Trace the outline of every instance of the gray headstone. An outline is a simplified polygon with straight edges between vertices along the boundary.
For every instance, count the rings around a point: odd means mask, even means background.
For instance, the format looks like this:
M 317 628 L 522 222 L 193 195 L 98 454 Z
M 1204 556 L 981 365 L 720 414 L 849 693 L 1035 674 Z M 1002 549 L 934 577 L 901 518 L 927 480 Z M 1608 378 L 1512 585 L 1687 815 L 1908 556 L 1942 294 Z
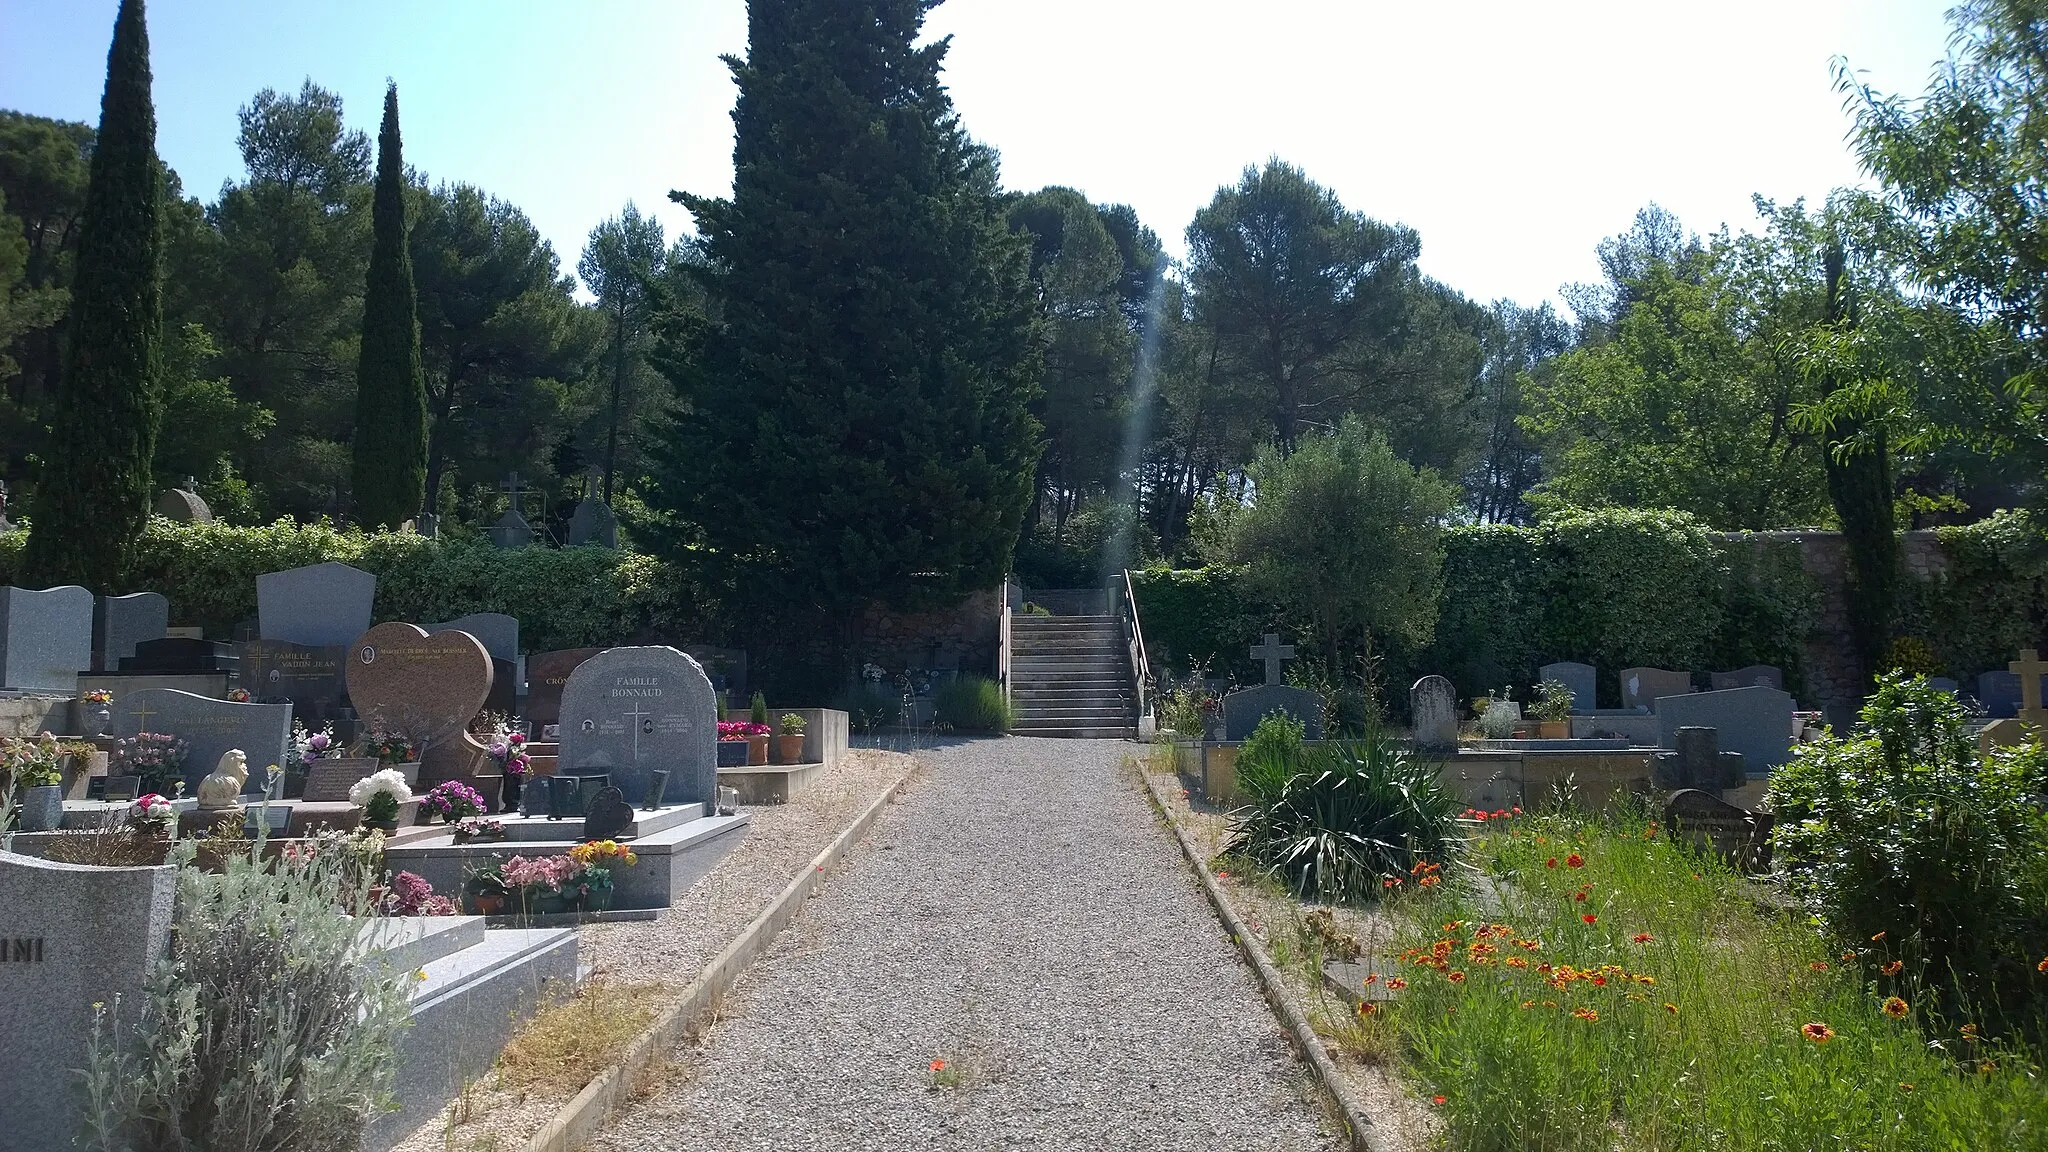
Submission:
M 99 867 L 58 863 L 0 851 L 0 1083 L 6 1086 L 7 1101 L 0 1105 L 0 1152 L 37 1152 L 70 1147 L 85 1108 L 77 1069 L 87 1067 L 87 1045 L 93 1033 L 96 1003 L 112 1009 L 116 993 L 123 994 L 121 1024 L 133 1025 L 150 970 L 168 947 L 176 886 L 175 867 Z
M 647 646 L 609 649 L 581 663 L 569 677 L 561 693 L 558 773 L 606 772 L 629 804 L 638 804 L 645 795 L 652 769 L 669 770 L 667 797 L 671 803 L 716 803 L 716 701 L 710 681 L 697 661 L 672 647 Z
M 614 512 L 600 499 L 594 496 L 582 500 L 574 511 L 568 528 L 567 543 L 571 547 L 586 544 L 594 544 L 609 548 L 617 548 L 617 527 Z
M 528 695 L 524 714 L 535 726 L 534 736 L 539 737 L 543 726 L 559 723 L 562 691 L 574 670 L 587 660 L 603 651 L 594 647 L 536 653 L 527 659 Z
M 1928 683 L 1931 688 L 1954 695 L 1960 692 L 1960 683 L 1951 678 L 1938 676 L 1928 678 Z
M 1743 687 L 1760 686 L 1783 689 L 1783 672 L 1774 666 L 1752 665 L 1729 672 L 1714 672 L 1710 674 L 1711 687 L 1715 690 Z
M 1677 731 L 1682 727 L 1708 727 L 1717 729 L 1720 749 L 1742 753 L 1748 773 L 1764 773 L 1790 760 L 1793 698 L 1779 690 L 1766 687 L 1748 687 L 1660 698 L 1656 702 L 1660 748 L 1676 750 Z
M 184 772 L 188 795 L 195 794 L 199 782 L 214 772 L 221 755 L 232 748 L 245 752 L 249 773 L 246 792 L 260 792 L 267 765 L 284 765 L 292 715 L 291 705 L 228 702 L 183 691 L 159 688 L 138 690 L 116 700 L 113 707 L 116 735 L 126 738 L 144 731 L 170 734 L 186 740 L 189 750 Z
M 169 602 L 162 593 L 142 592 L 125 595 L 97 597 L 93 620 L 92 671 L 118 670 L 121 658 L 133 655 L 138 643 L 165 637 L 169 624 Z
M 1740 870 L 1760 870 L 1768 867 L 1770 854 L 1769 839 L 1774 820 L 1772 814 L 1747 811 L 1705 791 L 1682 789 L 1671 796 L 1664 807 L 1664 824 L 1673 842 L 1690 843 L 1718 853 Z
M 78 673 L 92 669 L 93 595 L 81 586 L 64 586 L 43 590 L 34 590 L 0 586 L 0 687 L 69 693 L 76 690 Z
M 1651 709 L 1659 698 L 1693 692 L 1691 673 L 1654 668 L 1639 667 L 1624 669 L 1619 673 L 1624 709 Z
M 370 628 L 377 580 L 374 575 L 336 561 L 257 576 L 259 638 L 311 646 L 348 646 Z
M 316 731 L 328 722 L 341 722 L 347 701 L 345 663 L 349 648 L 341 646 L 313 646 L 262 640 L 246 642 L 240 646 L 239 686 L 249 692 L 253 701 L 291 703 L 295 716 L 311 730 Z
M 507 511 L 489 531 L 494 544 L 501 548 L 514 548 L 527 546 L 532 542 L 533 533 L 530 525 L 516 509 Z
M 520 630 L 517 618 L 503 613 L 485 612 L 469 614 L 447 622 L 425 626 L 429 633 L 451 630 L 467 632 L 479 641 L 494 660 L 516 662 L 520 652 Z
M 1692 789 L 1716 793 L 1743 785 L 1745 781 L 1744 757 L 1738 752 L 1721 752 L 1718 747 L 1718 734 L 1715 728 L 1687 726 L 1677 729 L 1674 740 L 1676 751 L 1655 753 L 1652 766 L 1653 784 L 1660 789 L 1675 790 Z
M 1539 681 L 1555 680 L 1564 684 L 1573 695 L 1572 713 L 1589 713 L 1595 710 L 1596 702 L 1597 671 L 1594 666 L 1576 662 L 1560 662 L 1543 666 L 1539 671 Z
M 1321 739 L 1322 698 L 1314 693 L 1287 685 L 1267 684 L 1237 691 L 1223 697 L 1222 706 L 1225 741 L 1239 741 L 1248 739 L 1261 720 L 1270 713 L 1279 711 L 1304 725 L 1306 739 Z
M 1458 733 L 1458 703 L 1453 685 L 1442 675 L 1429 675 L 1417 680 L 1411 688 L 1410 705 L 1413 735 L 1417 747 L 1428 749 L 1456 749 Z
M 1977 677 L 1977 697 L 1986 709 L 1987 716 L 1994 719 L 2016 717 L 2022 707 L 2023 697 L 2019 676 L 2007 670 L 1995 670 L 1982 673 Z M 2043 677 L 2044 699 L 2048 699 L 2048 677 Z
M 150 674 L 189 674 L 238 670 L 239 658 L 232 644 L 183 636 L 165 636 L 136 643 L 134 653 L 120 659 L 118 670 L 123 673 Z
M 206 502 L 196 492 L 174 487 L 161 493 L 154 505 L 154 513 L 178 523 L 212 523 L 215 518 Z

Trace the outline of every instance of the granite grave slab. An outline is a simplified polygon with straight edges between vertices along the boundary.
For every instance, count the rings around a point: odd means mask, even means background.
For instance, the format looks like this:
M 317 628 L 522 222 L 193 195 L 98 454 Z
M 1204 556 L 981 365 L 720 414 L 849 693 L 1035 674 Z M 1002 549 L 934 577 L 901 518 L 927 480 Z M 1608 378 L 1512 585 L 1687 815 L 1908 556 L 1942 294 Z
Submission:
M 653 769 L 669 770 L 666 799 L 671 803 L 717 803 L 716 700 L 709 677 L 695 660 L 674 648 L 660 646 L 611 648 L 581 663 L 568 678 L 561 695 L 558 770 L 560 774 L 606 773 L 630 805 L 643 801 Z
M 118 669 L 123 658 L 133 655 L 138 643 L 165 637 L 169 624 L 169 602 L 162 593 L 140 592 L 118 596 L 101 596 L 96 599 L 93 620 L 93 672 Z
M 92 668 L 93 596 L 87 589 L 74 585 L 38 590 L 0 586 L 0 687 L 66 693 L 75 692 L 78 674 Z
M 562 690 L 574 670 L 584 662 L 605 650 L 596 648 L 580 648 L 536 653 L 527 658 L 528 693 L 524 715 L 535 725 L 534 736 L 541 737 L 545 726 L 559 723 Z
M 214 772 L 221 755 L 232 748 L 244 751 L 250 772 L 244 793 L 261 793 L 265 767 L 285 764 L 293 709 L 289 705 L 229 702 L 175 689 L 153 688 L 132 692 L 116 700 L 113 709 L 117 736 L 129 739 L 140 732 L 167 733 L 186 740 L 189 750 L 184 772 L 188 794 L 196 794 L 198 783 Z
M 1546 665 L 1539 669 L 1539 682 L 1553 680 L 1563 683 L 1572 694 L 1572 713 L 1590 713 L 1596 709 L 1597 670 L 1594 666 L 1577 662 L 1559 662 Z
M 505 613 L 485 612 L 469 614 L 446 622 L 426 626 L 427 632 L 458 631 L 467 632 L 480 642 L 494 660 L 516 662 L 520 652 L 520 632 L 517 618 Z
M 119 660 L 118 669 L 123 674 L 164 674 L 179 675 L 238 671 L 239 659 L 232 644 L 189 637 L 166 636 L 136 643 L 133 653 Z
M 348 702 L 345 668 L 349 648 L 338 646 L 309 646 L 280 641 L 256 640 L 240 645 L 240 685 L 256 700 L 275 703 L 288 702 L 293 706 L 294 714 L 309 730 L 318 731 L 323 725 L 344 720 Z
M 376 576 L 337 561 L 263 574 L 257 577 L 259 638 L 312 646 L 348 646 L 371 627 Z
M 1715 691 L 1739 687 L 1762 686 L 1783 690 L 1783 672 L 1774 666 L 1752 665 L 1727 672 L 1713 672 L 1710 676 L 1711 686 Z
M 1657 700 L 1663 697 L 1687 694 L 1693 691 L 1691 673 L 1655 668 L 1638 667 L 1623 669 L 1619 674 L 1624 709 L 1652 710 Z
M 1680 727 L 1708 727 L 1717 729 L 1719 749 L 1741 753 L 1749 775 L 1765 774 L 1790 760 L 1793 699 L 1781 690 L 1758 686 L 1730 689 L 1659 698 L 1656 703 L 1660 748 L 1675 750 Z

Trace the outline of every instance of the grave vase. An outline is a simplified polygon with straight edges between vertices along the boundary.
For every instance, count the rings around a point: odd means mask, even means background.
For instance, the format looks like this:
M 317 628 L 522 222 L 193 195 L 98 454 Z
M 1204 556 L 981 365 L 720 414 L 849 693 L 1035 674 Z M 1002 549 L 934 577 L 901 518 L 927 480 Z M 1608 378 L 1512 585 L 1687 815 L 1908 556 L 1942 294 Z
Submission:
M 588 912 L 600 912 L 608 910 L 612 904 L 615 888 L 608 884 L 601 887 L 590 887 L 584 890 L 581 902 L 581 910 Z
M 499 812 L 504 813 L 518 812 L 519 808 L 523 782 L 523 776 L 507 772 L 501 777 Z
M 1537 730 L 1537 736 L 1541 739 L 1568 739 L 1570 735 L 1570 724 L 1569 720 L 1559 721 L 1546 721 L 1538 721 Z
M 766 735 L 748 736 L 746 741 L 747 751 L 746 764 L 751 765 L 764 765 L 768 763 L 769 742 L 770 738 Z
M 45 785 L 23 789 L 19 814 L 19 826 L 22 832 L 38 832 L 53 831 L 62 826 L 64 789 L 59 785 Z

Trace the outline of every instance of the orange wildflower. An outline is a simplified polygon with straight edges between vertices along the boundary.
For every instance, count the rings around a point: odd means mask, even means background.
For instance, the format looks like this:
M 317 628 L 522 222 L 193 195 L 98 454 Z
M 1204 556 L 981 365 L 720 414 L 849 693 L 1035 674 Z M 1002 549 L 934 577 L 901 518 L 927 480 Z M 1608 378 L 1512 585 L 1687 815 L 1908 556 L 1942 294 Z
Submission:
M 1914 1084 L 1907 1082 L 1900 1082 L 1898 1085 L 1899 1090 L 1903 1092 L 1912 1092 L 1914 1089 Z
M 1508 957 L 1503 962 L 1506 966 L 1525 969 L 1528 967 L 1528 961 L 1520 957 Z
M 1662 1007 L 1670 1014 L 1674 1015 L 1678 1013 L 1678 1007 L 1673 1003 L 1669 1002 L 1665 1002 Z
M 1363 982 L 1363 985 L 1368 987 L 1378 981 L 1379 977 L 1377 973 L 1370 973 Z
M 1571 853 L 1566 860 L 1566 865 L 1571 868 L 1581 868 L 1584 864 L 1584 859 L 1579 853 Z
M 1883 940 L 1887 934 L 1885 931 L 1879 931 L 1870 938 L 1871 942 L 1878 942 Z
M 1454 983 L 1463 983 L 1466 979 L 1466 975 L 1463 971 L 1457 970 L 1452 970 L 1447 975 L 1447 979 Z
M 1554 857 L 1550 857 L 1546 862 L 1546 868 L 1555 869 L 1558 864 L 1558 860 Z
M 946 1066 L 946 1061 L 942 1058 L 936 1058 L 931 1061 L 929 1068 L 933 1072 L 943 1071 Z
M 1408 986 L 1408 982 L 1404 979 L 1397 977 L 1390 977 L 1386 982 L 1386 986 L 1391 990 L 1399 990 L 1404 989 Z
M 1853 963 L 1856 957 L 1854 951 L 1846 951 L 1841 954 L 1840 960 L 1846 964 Z
M 1988 1074 L 1997 1070 L 1999 1066 L 1995 1060 L 1989 1059 L 1985 1059 L 1978 1064 L 1977 1071 L 1981 1074 Z
M 2037 964 L 2037 971 L 2044 973 L 2048 973 L 2048 958 L 2045 958 Z
M 1801 1030 L 1802 1036 L 1818 1044 L 1824 1044 L 1833 1038 L 1835 1034 L 1833 1029 L 1823 1022 L 1811 1022 L 1804 1025 Z
M 1632 942 L 1639 944 L 1650 942 L 1654 939 L 1653 935 L 1646 932 L 1634 934 L 1631 938 Z
M 1432 1097 L 1432 1103 L 1435 1105 L 1440 1106 L 1446 1103 L 1446 1097 L 1442 1095 L 1437 1095 Z
M 1371 1015 L 1376 1009 L 1376 1005 L 1370 1001 L 1361 1001 L 1358 1007 L 1358 1014 L 1362 1017 Z
M 1908 1013 L 1909 1009 L 1908 1003 L 1898 996 L 1892 996 L 1883 1001 L 1881 1009 L 1885 1015 L 1894 1019 L 1904 1018 Z
M 1589 913 L 1581 915 L 1582 921 L 1589 925 L 1596 923 L 1598 918 L 1595 914 Z
M 1583 1007 L 1574 1010 L 1572 1014 L 1574 1017 L 1590 1023 L 1599 1021 L 1599 1013 L 1595 1010 Z
M 1886 976 L 1896 976 L 1903 968 L 1903 960 L 1894 960 L 1881 967 L 1882 974 Z
M 1816 961 L 1809 964 L 1810 969 L 1817 972 L 1824 972 L 1829 970 L 1828 964 L 1824 962 Z

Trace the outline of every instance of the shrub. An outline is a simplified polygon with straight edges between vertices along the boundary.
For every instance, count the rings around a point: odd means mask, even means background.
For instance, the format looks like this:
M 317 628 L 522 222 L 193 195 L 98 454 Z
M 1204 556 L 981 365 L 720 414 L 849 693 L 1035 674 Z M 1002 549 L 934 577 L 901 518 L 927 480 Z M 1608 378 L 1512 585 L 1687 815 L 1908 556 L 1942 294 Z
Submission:
M 1012 725 L 1012 710 L 1001 686 L 993 681 L 981 676 L 961 676 L 939 688 L 934 703 L 937 718 L 957 730 L 978 732 L 1007 733 Z
M 1392 739 L 1377 734 L 1358 740 L 1303 750 L 1304 767 L 1267 793 L 1249 796 L 1250 804 L 1238 813 L 1233 838 L 1224 852 L 1242 854 L 1298 895 L 1330 901 L 1362 902 L 1378 896 L 1384 884 L 1412 876 L 1425 864 L 1440 864 L 1456 849 L 1458 804 L 1438 782 L 1435 765 L 1413 759 Z
M 268 865 L 249 852 L 230 853 L 217 876 L 191 866 L 192 841 L 179 847 L 177 923 L 172 952 L 152 973 L 133 1023 L 124 1022 L 118 997 L 94 1034 L 85 1081 L 89 1105 L 84 1146 L 102 1152 L 203 1148 L 213 1152 L 354 1152 L 369 1121 L 389 1106 L 396 1031 L 406 1023 L 412 974 L 358 953 L 359 922 L 342 910 L 368 905 L 368 882 L 345 851 L 296 854 Z
M 752 695 L 750 702 L 750 722 L 758 726 L 766 727 L 768 723 L 769 710 L 764 693 L 757 691 Z
M 1235 762 L 1238 787 L 1242 794 L 1257 801 L 1275 797 L 1287 781 L 1308 768 L 1308 756 L 1304 741 L 1305 725 L 1276 710 L 1261 718 L 1250 738 L 1240 746 Z
M 2048 821 L 2034 795 L 2048 787 L 2048 756 L 2034 743 L 1980 754 L 1967 729 L 1968 714 L 1953 695 L 1933 689 L 1923 678 L 1892 674 L 1881 679 L 1852 734 L 1807 744 L 1773 778 L 1766 802 L 1779 815 L 1773 842 L 1794 873 L 1796 885 L 1843 942 L 1858 948 L 1877 940 L 1934 994 L 1935 1005 L 1953 1017 L 2035 1015 L 2042 980 L 2034 968 L 2048 949 Z
M 848 713 L 852 732 L 866 734 L 895 723 L 901 715 L 902 700 L 892 689 L 863 680 L 844 690 L 835 702 L 835 707 Z

